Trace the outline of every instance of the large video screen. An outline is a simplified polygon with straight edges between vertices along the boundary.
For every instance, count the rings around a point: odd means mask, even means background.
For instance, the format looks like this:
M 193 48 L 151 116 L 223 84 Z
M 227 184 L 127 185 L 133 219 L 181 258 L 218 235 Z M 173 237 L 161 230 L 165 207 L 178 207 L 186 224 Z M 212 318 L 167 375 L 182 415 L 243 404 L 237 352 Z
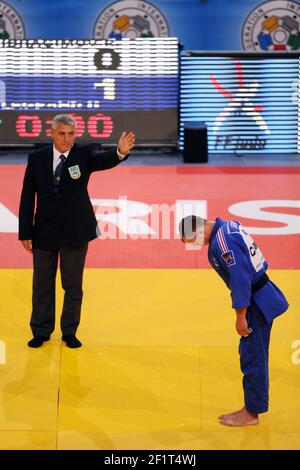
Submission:
M 25 144 L 49 141 L 51 120 L 56 114 L 67 113 L 74 115 L 78 125 L 78 138 L 84 141 L 96 141 L 106 143 L 117 141 L 122 131 L 135 131 L 138 144 L 164 145 L 175 144 L 177 140 L 178 112 L 178 40 L 174 38 L 143 38 L 142 39 L 100 40 L 0 40 L 0 144 Z
M 221 153 L 296 153 L 300 151 L 299 102 L 299 54 L 295 53 L 285 54 L 227 54 L 217 53 L 213 54 L 207 53 L 188 52 L 181 58 L 181 94 L 180 131 L 180 147 L 184 146 L 183 131 L 185 123 L 194 122 L 205 122 L 208 130 L 208 144 L 210 152 Z

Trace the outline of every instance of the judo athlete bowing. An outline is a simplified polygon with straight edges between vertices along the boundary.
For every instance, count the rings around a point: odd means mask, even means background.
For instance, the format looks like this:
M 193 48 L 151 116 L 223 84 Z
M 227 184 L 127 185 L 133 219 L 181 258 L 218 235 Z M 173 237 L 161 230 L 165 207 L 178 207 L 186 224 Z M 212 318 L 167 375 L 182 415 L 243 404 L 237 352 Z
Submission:
M 180 221 L 179 228 L 181 239 L 188 249 L 200 249 L 203 245 L 208 245 L 208 260 L 213 268 L 223 280 L 231 291 L 232 305 L 236 312 L 236 330 L 241 337 L 239 346 L 240 364 L 243 375 L 244 403 L 243 408 L 232 413 L 221 415 L 218 420 L 222 425 L 233 426 L 240 426 L 255 425 L 259 423 L 258 414 L 268 411 L 269 391 L 268 355 L 271 328 L 273 320 L 287 310 L 288 303 L 283 294 L 269 278 L 266 272 L 268 265 L 262 253 L 250 235 L 245 231 L 240 223 L 235 221 L 224 221 L 218 217 L 215 221 L 204 219 L 194 215 L 186 217 Z

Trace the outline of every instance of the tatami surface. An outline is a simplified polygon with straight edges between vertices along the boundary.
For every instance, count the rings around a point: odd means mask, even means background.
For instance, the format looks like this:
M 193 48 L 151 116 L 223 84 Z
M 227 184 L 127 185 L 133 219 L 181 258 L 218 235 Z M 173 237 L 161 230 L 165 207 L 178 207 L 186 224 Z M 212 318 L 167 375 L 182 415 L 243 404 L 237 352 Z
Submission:
M 284 291 L 291 305 L 289 311 L 274 322 L 270 352 L 270 374 L 271 378 L 270 411 L 261 417 L 260 426 L 245 428 L 224 428 L 218 422 L 218 414 L 240 408 L 243 402 L 241 379 L 237 349 L 239 339 L 234 327 L 235 319 L 228 292 L 211 269 L 86 269 L 84 280 L 84 300 L 81 325 L 77 335 L 85 346 L 76 350 L 70 350 L 60 341 L 59 314 L 62 303 L 62 294 L 59 275 L 57 282 L 57 327 L 50 340 L 37 350 L 28 349 L 26 341 L 31 337 L 29 327 L 31 280 L 31 269 L 1 269 L 0 274 L 1 312 L 0 319 L 0 383 L 0 449 L 300 449 L 300 346 L 295 350 L 295 340 L 300 340 L 299 323 L 299 270 L 270 270 L 269 275 Z
M 267 167 L 252 167 L 243 159 L 244 166 L 131 166 L 127 163 L 111 170 L 93 174 L 89 186 L 89 193 L 102 230 L 109 226 L 110 214 L 114 207 L 119 208 L 117 198 L 126 195 L 132 212 L 130 217 L 149 233 L 150 227 L 157 237 L 126 237 L 119 225 L 116 239 L 97 239 L 90 244 L 84 279 L 84 302 L 78 336 L 83 343 L 83 348 L 71 350 L 61 343 L 59 320 L 62 302 L 62 292 L 59 275 L 57 281 L 57 327 L 50 340 L 37 350 L 28 349 L 27 342 L 31 337 L 29 326 L 32 284 L 32 258 L 17 240 L 19 202 L 25 165 L 1 165 L 0 184 L 0 449 L 300 449 L 300 311 L 299 202 L 300 168 L 279 162 Z M 182 244 L 172 236 L 164 240 L 152 219 L 145 216 L 160 205 L 179 206 L 181 201 L 195 201 L 206 204 L 208 218 L 238 219 L 247 227 L 251 227 L 256 241 L 269 262 L 269 275 L 284 292 L 290 303 L 290 310 L 274 322 L 270 352 L 270 411 L 261 416 L 261 425 L 247 428 L 225 428 L 218 423 L 218 415 L 241 408 L 243 401 L 238 352 L 239 337 L 235 331 L 235 312 L 231 309 L 229 292 L 207 263 L 206 248 L 200 252 L 184 250 Z M 252 201 L 262 202 L 263 211 L 250 212 Z M 242 215 L 236 215 L 232 209 L 237 203 L 243 208 Z

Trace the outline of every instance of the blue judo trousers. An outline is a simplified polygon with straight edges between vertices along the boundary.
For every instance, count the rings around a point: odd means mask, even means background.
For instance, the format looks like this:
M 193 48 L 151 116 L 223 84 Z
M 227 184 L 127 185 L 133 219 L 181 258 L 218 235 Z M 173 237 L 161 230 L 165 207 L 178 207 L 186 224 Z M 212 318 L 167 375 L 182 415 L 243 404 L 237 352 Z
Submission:
M 247 316 L 248 326 L 254 331 L 246 337 L 242 337 L 239 344 L 240 364 L 243 375 L 243 384 L 245 408 L 250 412 L 256 414 L 268 411 L 269 395 L 269 371 L 268 362 L 270 336 L 273 319 L 287 311 L 288 303 L 282 292 L 266 275 L 268 265 L 262 253 L 251 236 L 247 233 L 239 222 L 233 221 L 227 221 L 217 218 L 209 240 L 208 258 L 211 265 L 224 281 L 231 292 L 232 309 L 247 307 Z

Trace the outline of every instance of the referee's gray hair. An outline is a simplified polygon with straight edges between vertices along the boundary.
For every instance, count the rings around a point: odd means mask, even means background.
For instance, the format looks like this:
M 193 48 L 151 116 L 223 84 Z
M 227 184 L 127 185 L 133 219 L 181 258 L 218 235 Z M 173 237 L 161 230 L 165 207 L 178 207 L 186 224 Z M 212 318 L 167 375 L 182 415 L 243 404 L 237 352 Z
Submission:
M 76 129 L 77 125 L 76 120 L 71 115 L 67 114 L 59 114 L 54 117 L 52 121 L 52 129 L 55 129 L 59 123 L 66 125 L 73 125 Z

